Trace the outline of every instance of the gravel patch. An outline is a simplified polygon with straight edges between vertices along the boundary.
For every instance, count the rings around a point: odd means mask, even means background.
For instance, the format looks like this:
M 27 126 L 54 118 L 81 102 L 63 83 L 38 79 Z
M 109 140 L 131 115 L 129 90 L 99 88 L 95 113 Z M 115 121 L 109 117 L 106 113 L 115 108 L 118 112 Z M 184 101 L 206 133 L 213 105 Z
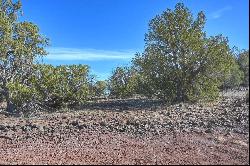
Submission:
M 165 106 L 157 101 L 150 101 L 148 104 L 145 100 L 111 101 L 103 101 L 94 106 L 94 104 L 81 108 L 82 110 L 69 112 L 45 113 L 30 118 L 10 117 L 0 113 L 0 164 L 143 164 L 234 164 L 249 164 L 249 102 L 246 102 L 245 95 L 233 95 L 229 95 L 223 95 L 221 99 L 216 103 L 204 104 L 189 104 L 185 103 L 169 106 Z M 102 110 L 100 106 L 105 106 Z

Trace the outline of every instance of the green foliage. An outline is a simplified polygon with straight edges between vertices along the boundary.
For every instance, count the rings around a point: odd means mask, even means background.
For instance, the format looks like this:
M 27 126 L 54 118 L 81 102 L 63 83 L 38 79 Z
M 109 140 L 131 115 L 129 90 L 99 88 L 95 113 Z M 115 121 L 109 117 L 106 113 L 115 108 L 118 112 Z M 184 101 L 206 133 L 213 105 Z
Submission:
M 34 62 L 38 56 L 46 55 L 46 51 L 42 48 L 48 44 L 48 40 L 39 34 L 39 28 L 31 22 L 21 22 L 17 19 L 21 11 L 21 1 L 14 2 L 10 0 L 0 1 L 0 89 L 2 90 L 2 94 L 7 102 L 7 111 L 12 112 L 21 108 L 18 107 L 21 105 L 29 105 L 27 102 L 26 97 L 21 94 L 19 98 L 16 91 L 12 91 L 13 85 L 17 85 L 21 93 L 28 93 L 27 87 L 29 86 L 28 81 L 34 70 Z M 24 100 L 22 100 L 22 104 L 15 100 L 24 96 Z M 10 94 L 13 92 L 15 94 Z
M 230 70 L 231 71 L 227 74 L 223 84 L 223 88 L 232 88 L 240 86 L 243 82 L 244 78 L 244 74 L 242 70 L 240 70 L 240 68 L 238 64 L 235 59 L 235 62 Z
M 31 22 L 20 22 L 18 18 L 21 12 L 21 1 L 0 0 L 0 101 L 4 99 L 7 103 L 7 111 L 11 112 L 15 110 L 25 112 L 33 109 L 48 108 L 60 108 L 66 106 L 71 106 L 81 104 L 94 97 L 99 97 L 106 96 L 108 90 L 110 91 L 110 95 L 119 98 L 127 98 L 137 94 L 145 95 L 149 97 L 157 97 L 163 99 L 167 102 L 196 101 L 201 99 L 206 100 L 214 100 L 219 96 L 219 86 L 230 87 L 238 86 L 243 83 L 245 86 L 249 86 L 249 50 L 240 54 L 237 60 L 235 60 L 233 50 L 229 48 L 228 39 L 220 35 L 207 37 L 204 28 L 206 21 L 205 16 L 203 12 L 199 12 L 197 18 L 193 18 L 192 12 L 181 3 L 178 3 L 173 11 L 168 9 L 150 21 L 149 30 L 145 37 L 145 51 L 141 54 L 138 53 L 134 59 L 132 67 L 117 67 L 108 81 L 95 81 L 95 77 L 89 74 L 89 67 L 85 65 L 65 65 L 54 67 L 51 65 L 44 65 L 35 63 L 38 57 L 42 57 L 47 54 L 43 47 L 48 46 L 48 40 L 39 34 L 39 28 Z
M 94 86 L 94 95 L 97 97 L 102 97 L 106 96 L 107 92 L 107 87 L 108 89 L 107 85 L 107 82 L 105 81 L 97 81 Z
M 14 83 L 8 83 L 8 88 L 10 91 L 11 98 L 13 103 L 15 104 L 15 108 L 18 108 L 18 111 L 25 112 L 31 111 L 29 110 L 31 109 L 36 109 L 37 107 L 37 100 L 36 100 L 39 94 L 38 93 L 35 88 L 29 85 L 21 84 L 17 82 L 12 82 Z
M 243 52 L 239 55 L 238 59 L 238 63 L 240 67 L 241 71 L 242 70 L 244 74 L 244 80 L 243 85 L 245 86 L 249 86 L 249 50 Z
M 109 80 L 109 86 L 110 96 L 118 97 L 119 98 L 123 98 L 132 97 L 136 92 L 136 87 L 138 86 L 137 84 L 136 73 L 132 68 L 126 67 L 117 67 L 113 72 L 113 73 Z
M 28 109 L 36 109 L 34 110 L 43 109 L 50 109 L 71 106 L 83 103 L 88 99 L 89 92 L 88 81 L 88 77 L 89 67 L 84 65 L 80 65 L 62 66 L 53 67 L 52 65 L 36 65 L 34 68 L 34 73 L 29 77 L 28 84 L 22 84 L 17 81 L 12 83 L 8 83 L 8 88 L 13 102 L 16 108 L 19 108 L 19 111 L 25 112 L 32 111 Z
M 88 84 L 88 79 L 89 67 L 84 65 L 59 66 L 55 67 L 51 65 L 38 65 L 37 67 L 36 76 L 33 80 L 33 84 L 41 97 L 40 99 L 44 106 L 56 108 L 59 108 L 66 105 L 73 105 L 82 103 L 86 101 L 89 93 Z
M 195 101 L 200 99 L 213 100 L 217 98 L 219 93 L 218 87 L 222 84 L 226 76 L 233 64 L 233 60 L 232 51 L 229 46 L 227 38 L 220 35 L 208 38 L 203 30 L 206 20 L 203 12 L 198 13 L 197 19 L 194 19 L 190 11 L 182 3 L 178 3 L 173 11 L 168 9 L 161 14 L 152 19 L 149 25 L 149 31 L 146 35 L 145 40 L 146 43 L 145 50 L 142 54 L 137 54 L 133 62 L 134 65 L 141 77 L 140 80 L 140 84 L 145 89 L 141 91 L 144 95 L 152 96 L 156 96 L 168 102 Z

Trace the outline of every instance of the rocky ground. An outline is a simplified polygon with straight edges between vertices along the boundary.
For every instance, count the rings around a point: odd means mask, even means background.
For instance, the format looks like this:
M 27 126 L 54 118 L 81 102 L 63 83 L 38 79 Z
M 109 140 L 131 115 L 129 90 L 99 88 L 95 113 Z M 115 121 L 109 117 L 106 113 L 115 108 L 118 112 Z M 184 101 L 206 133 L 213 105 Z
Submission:
M 0 164 L 249 164 L 249 102 L 246 101 L 245 96 L 246 91 L 232 92 L 222 93 L 223 97 L 217 103 L 203 104 L 187 104 L 185 103 L 169 106 L 164 105 L 158 101 L 141 99 L 133 100 L 100 101 L 99 103 L 88 104 L 70 112 L 64 110 L 54 113 L 41 113 L 29 118 L 10 117 L 0 113 Z

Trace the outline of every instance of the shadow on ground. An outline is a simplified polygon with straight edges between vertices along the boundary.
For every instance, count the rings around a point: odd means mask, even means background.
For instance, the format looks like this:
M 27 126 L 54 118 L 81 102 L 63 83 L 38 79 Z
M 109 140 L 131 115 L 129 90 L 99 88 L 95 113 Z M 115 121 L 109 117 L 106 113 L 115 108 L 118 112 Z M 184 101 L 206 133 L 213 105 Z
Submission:
M 104 100 L 91 103 L 87 103 L 82 105 L 75 110 L 86 110 L 84 109 L 99 110 L 121 111 L 134 110 L 140 110 L 145 109 L 152 110 L 152 111 L 156 109 L 166 105 L 163 101 L 159 100 L 147 99 L 128 99 L 124 100 L 120 99 L 122 100 Z

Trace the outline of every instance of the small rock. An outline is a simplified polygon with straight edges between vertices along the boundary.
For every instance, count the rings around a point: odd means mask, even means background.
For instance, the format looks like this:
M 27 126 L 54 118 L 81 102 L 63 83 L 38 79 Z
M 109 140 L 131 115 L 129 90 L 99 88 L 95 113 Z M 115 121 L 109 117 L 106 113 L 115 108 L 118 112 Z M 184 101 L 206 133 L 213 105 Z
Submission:
M 7 127 L 3 125 L 0 125 L 0 130 L 4 131 L 4 132 L 8 131 Z

